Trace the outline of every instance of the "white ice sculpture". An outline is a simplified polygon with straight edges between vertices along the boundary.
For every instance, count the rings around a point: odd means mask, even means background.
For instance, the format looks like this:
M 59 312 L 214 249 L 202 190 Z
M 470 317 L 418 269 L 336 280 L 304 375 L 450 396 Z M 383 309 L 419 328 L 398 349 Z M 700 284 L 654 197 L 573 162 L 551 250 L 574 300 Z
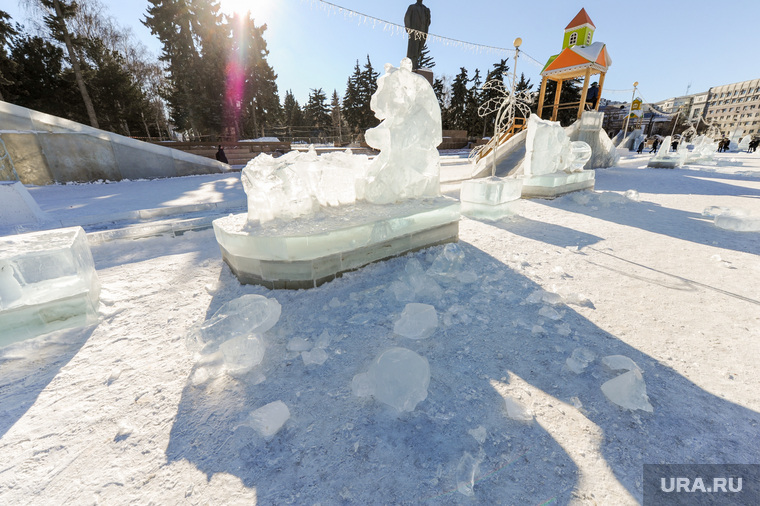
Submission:
M 355 182 L 357 176 L 363 173 L 368 160 L 367 155 L 352 155 L 350 151 L 343 153 L 330 153 L 318 156 L 312 145 L 307 153 L 293 151 L 278 158 L 265 154 L 261 154 L 249 162 L 242 172 L 241 178 L 248 201 L 248 221 L 264 223 L 277 218 L 287 220 L 302 217 L 308 217 L 321 207 L 332 207 L 354 203 L 356 199 Z
M 590 147 L 591 151 L 591 155 L 589 159 L 583 167 L 587 169 L 605 168 L 614 166 L 619 161 L 619 155 L 615 146 L 602 127 L 604 117 L 604 113 L 595 111 L 584 111 L 580 120 L 575 122 L 572 126 L 566 129 L 568 135 L 572 141 L 581 141 L 587 143 Z M 639 138 L 645 136 L 636 136 L 634 149 L 638 147 Z M 634 132 L 641 132 L 639 129 Z
M 580 144 L 589 145 L 581 141 L 573 145 L 560 124 L 556 122 L 540 119 L 533 114 L 528 120 L 528 129 L 526 143 L 526 154 L 523 168 L 526 176 L 537 176 L 562 172 L 577 172 L 582 170 L 583 166 L 590 156 L 590 148 L 586 150 L 581 148 Z M 577 167 L 576 156 L 581 156 L 585 158 L 579 168 Z
M 728 138 L 730 142 L 729 147 L 729 151 L 736 151 L 739 149 L 738 145 L 743 135 L 743 129 L 738 128 L 729 133 Z
M 684 166 L 688 151 L 684 150 L 678 150 L 674 152 L 670 152 L 672 139 L 671 136 L 666 136 L 659 147 L 657 152 L 648 162 L 647 166 L 654 168 L 675 168 Z
M 709 163 L 713 161 L 717 150 L 717 143 L 710 137 L 706 135 L 695 137 L 692 142 L 693 150 L 687 154 L 686 163 Z
M 410 198 L 433 197 L 440 195 L 440 162 L 437 147 L 442 141 L 441 111 L 435 93 L 425 78 L 412 72 L 412 61 L 405 57 L 398 68 L 386 63 L 384 75 L 379 78 L 377 91 L 372 97 L 370 106 L 381 123 L 365 133 L 366 142 L 374 148 L 380 150 L 380 154 L 370 163 L 365 177 L 357 180 L 357 198 L 376 204 L 387 204 Z
M 372 362 L 367 373 L 356 374 L 352 382 L 352 390 L 355 396 L 365 397 L 372 395 L 378 400 L 400 411 L 413 411 L 418 403 L 426 399 L 428 386 L 430 381 L 430 369 L 427 359 L 408 349 L 396 347 L 383 352 Z
M 752 139 L 752 135 L 747 135 L 742 138 L 738 144 L 738 150 L 741 151 L 747 151 L 749 147 L 749 145 Z

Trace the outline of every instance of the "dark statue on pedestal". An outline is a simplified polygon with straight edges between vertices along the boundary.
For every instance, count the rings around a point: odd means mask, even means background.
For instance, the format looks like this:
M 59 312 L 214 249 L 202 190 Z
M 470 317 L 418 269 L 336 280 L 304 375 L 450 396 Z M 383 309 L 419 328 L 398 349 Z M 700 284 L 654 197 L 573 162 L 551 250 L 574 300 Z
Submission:
M 415 4 L 410 5 L 407 10 L 404 20 L 409 36 L 407 55 L 412 61 L 414 71 L 418 68 L 418 64 L 419 58 L 426 41 L 428 29 L 431 21 L 430 9 L 422 4 L 422 0 L 418 0 Z

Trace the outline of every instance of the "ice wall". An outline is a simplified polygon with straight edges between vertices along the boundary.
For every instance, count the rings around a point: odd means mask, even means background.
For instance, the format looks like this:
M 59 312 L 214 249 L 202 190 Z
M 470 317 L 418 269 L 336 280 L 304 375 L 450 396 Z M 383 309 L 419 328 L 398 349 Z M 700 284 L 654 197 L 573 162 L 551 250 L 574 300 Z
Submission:
M 437 147 L 442 141 L 442 128 L 440 108 L 433 89 L 425 78 L 412 72 L 412 61 L 405 57 L 398 68 L 386 63 L 385 74 L 378 79 L 378 88 L 371 100 L 371 107 L 378 119 L 382 120 L 378 126 L 367 131 L 365 137 L 368 144 L 382 152 L 370 163 L 365 177 L 357 180 L 357 197 L 376 204 L 387 204 L 410 198 L 439 196 L 440 161 Z

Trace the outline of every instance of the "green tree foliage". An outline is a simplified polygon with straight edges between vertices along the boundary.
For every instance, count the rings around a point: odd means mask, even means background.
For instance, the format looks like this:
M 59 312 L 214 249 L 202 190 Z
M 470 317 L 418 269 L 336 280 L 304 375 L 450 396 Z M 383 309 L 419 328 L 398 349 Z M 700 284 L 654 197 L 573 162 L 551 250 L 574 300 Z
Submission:
M 293 94 L 292 90 L 285 91 L 286 92 L 283 104 L 283 122 L 287 129 L 286 134 L 292 138 L 294 135 L 294 129 L 303 126 L 303 112 L 298 102 Z
M 443 114 L 444 124 L 444 129 L 461 130 L 467 130 L 468 122 L 467 108 L 470 94 L 468 86 L 469 81 L 468 72 L 465 67 L 461 67 L 459 73 L 454 77 L 451 88 L 451 101 L 449 106 Z
M 336 89 L 334 91 L 331 99 L 330 112 L 332 131 L 332 136 L 335 142 L 339 143 L 339 144 L 343 142 L 343 121 L 340 97 L 339 96 Z
M 311 90 L 308 101 L 304 108 L 304 118 L 305 122 L 311 129 L 310 136 L 315 137 L 322 137 L 330 133 L 332 125 L 332 119 L 330 115 L 330 110 L 326 102 L 327 98 L 322 88 Z
M 263 37 L 266 25 L 256 26 L 250 15 L 238 15 L 228 18 L 220 13 L 218 0 L 149 0 L 150 5 L 143 23 L 161 40 L 163 47 L 160 59 L 166 63 L 168 84 L 166 97 L 173 120 L 180 129 L 218 136 L 260 136 L 269 127 L 273 127 L 280 122 L 281 111 L 276 83 L 276 75 L 267 62 L 268 49 Z
M 10 23 L 10 16 L 7 12 L 0 10 L 0 100 L 5 100 L 1 90 L 7 86 L 13 84 L 9 77 L 15 70 L 16 62 L 9 57 L 9 46 L 15 36 L 18 35 L 18 31 Z
M 417 64 L 413 68 L 431 69 L 435 67 L 435 62 L 433 58 L 430 54 L 429 48 L 425 42 L 422 47 L 421 51 L 417 58 Z
M 478 111 L 479 107 L 482 102 L 482 84 L 479 69 L 476 69 L 470 82 L 471 84 L 468 90 L 465 106 L 465 130 L 471 135 L 475 135 L 484 129 L 484 120 L 479 116 Z
M 560 95 L 560 107 L 573 103 L 577 105 L 563 108 L 558 111 L 557 120 L 563 126 L 567 126 L 573 123 L 577 119 L 578 105 L 580 100 L 581 92 L 580 84 L 578 79 L 567 80 L 562 83 Z M 543 114 L 545 116 L 550 118 L 557 86 L 555 81 L 550 80 L 547 84 L 545 94 Z
M 377 80 L 379 75 L 372 66 L 369 55 L 367 55 L 367 62 L 362 70 L 357 59 L 353 74 L 349 77 L 343 101 L 343 116 L 350 130 L 355 134 L 361 134 L 368 129 L 376 126 L 379 122 L 370 107 L 371 98 L 377 89 Z

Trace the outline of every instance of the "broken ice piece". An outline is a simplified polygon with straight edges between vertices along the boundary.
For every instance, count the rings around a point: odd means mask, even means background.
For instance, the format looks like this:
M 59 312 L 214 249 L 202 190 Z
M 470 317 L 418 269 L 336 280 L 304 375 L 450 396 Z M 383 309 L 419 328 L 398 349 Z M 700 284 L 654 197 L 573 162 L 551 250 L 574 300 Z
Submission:
M 483 444 L 487 436 L 487 430 L 482 426 L 476 427 L 478 428 L 468 430 L 468 432 L 478 443 Z
M 366 377 L 358 375 L 352 380 L 352 391 L 359 396 L 369 391 L 378 400 L 393 407 L 399 411 L 413 411 L 417 404 L 427 398 L 427 390 L 430 380 L 430 369 L 427 359 L 408 349 L 397 347 L 382 352 L 371 364 Z
M 303 338 L 299 337 L 292 337 L 288 342 L 287 347 L 288 351 L 299 352 L 307 351 L 312 348 L 312 344 L 307 340 Z
M 232 376 L 244 374 L 248 372 L 255 366 L 260 364 L 263 359 L 265 351 L 265 346 L 261 337 L 257 336 L 240 336 L 228 340 L 221 344 L 219 348 L 223 355 L 226 372 Z
M 625 197 L 632 201 L 639 202 L 640 200 L 640 196 L 638 192 L 638 191 L 631 189 L 627 190 L 624 194 Z
M 625 356 L 621 355 L 610 355 L 612 356 L 607 356 L 602 359 L 602 364 L 610 370 L 613 371 L 621 371 L 619 370 L 627 371 L 636 370 L 641 371 L 640 367 L 631 359 Z
M 410 303 L 406 305 L 399 319 L 394 323 L 394 333 L 403 337 L 417 340 L 429 337 L 434 331 L 438 324 L 438 317 L 435 309 L 432 305 L 417 303 Z
M 301 356 L 305 366 L 312 365 L 321 365 L 327 360 L 328 356 L 324 349 L 320 348 L 316 348 L 311 351 L 302 351 Z
M 522 422 L 529 422 L 533 420 L 533 416 L 527 408 L 517 401 L 509 397 L 504 397 L 507 416 L 511 419 Z
M 548 306 L 543 306 L 539 311 L 539 315 L 545 318 L 552 320 L 559 320 L 563 317 L 559 312 L 552 308 Z
M 480 462 L 473 457 L 469 452 L 465 452 L 463 457 L 461 458 L 456 471 L 457 487 L 457 491 L 466 496 L 470 497 L 474 495 L 474 487 L 475 477 L 479 470 L 479 466 Z
M 315 348 L 323 348 L 323 349 L 328 347 L 331 341 L 331 338 L 328 331 L 324 330 L 320 335 L 317 340 L 315 344 Z
M 268 438 L 276 434 L 290 417 L 290 412 L 286 404 L 280 400 L 278 400 L 261 407 L 250 413 L 242 425 L 248 426 L 260 433 L 264 437 Z
M 646 386 L 640 371 L 635 369 L 618 376 L 602 384 L 601 388 L 606 397 L 615 404 L 623 408 L 631 410 L 641 410 L 649 412 L 653 412 L 653 408 L 649 401 L 646 391 Z
M 566 360 L 566 364 L 569 369 L 576 374 L 581 374 L 596 357 L 592 351 L 586 348 L 577 348 L 572 352 L 571 356 Z

